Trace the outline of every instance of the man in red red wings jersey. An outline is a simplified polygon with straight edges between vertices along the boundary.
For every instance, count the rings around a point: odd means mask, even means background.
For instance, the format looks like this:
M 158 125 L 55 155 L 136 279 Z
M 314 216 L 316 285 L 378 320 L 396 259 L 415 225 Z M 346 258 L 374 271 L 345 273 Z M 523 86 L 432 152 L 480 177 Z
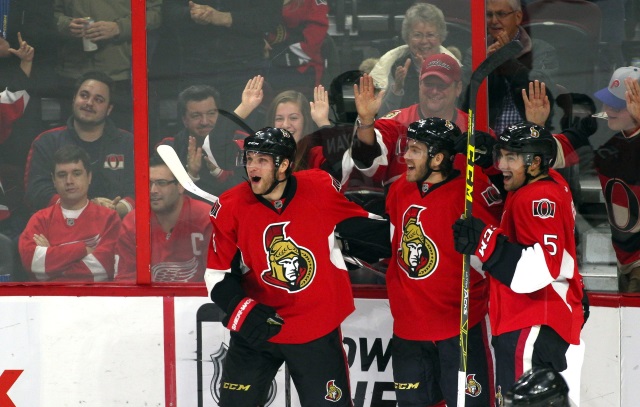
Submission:
M 551 134 L 542 127 L 526 122 L 510 126 L 499 138 L 494 151 L 496 164 L 504 176 L 504 186 L 508 193 L 500 228 L 473 217 L 458 220 L 453 226 L 456 251 L 477 256 L 490 276 L 490 316 L 496 360 L 496 378 L 498 392 L 506 392 L 523 373 L 533 367 L 550 366 L 562 373 L 569 384 L 571 400 L 579 406 L 580 374 L 584 350 L 579 336 L 584 322 L 582 305 L 583 281 L 578 271 L 574 236 L 575 212 L 569 187 L 559 174 L 550 168 L 556 155 L 556 144 Z
M 220 406 L 249 406 L 262 404 L 269 384 L 285 360 L 288 366 L 303 405 L 352 406 L 346 360 L 339 325 L 355 309 L 349 278 L 335 234 L 348 241 L 344 246 L 352 254 L 359 248 L 374 252 L 374 243 L 379 241 L 380 253 L 373 261 L 388 256 L 389 223 L 376 217 L 345 198 L 340 192 L 340 183 L 323 170 L 310 170 L 291 173 L 297 145 L 291 134 L 283 129 L 267 127 L 246 138 L 242 157 L 246 170 L 248 181 L 222 194 L 211 211 L 213 235 L 209 251 L 205 280 L 211 299 L 228 314 L 223 322 L 231 331 L 231 340 L 223 368 L 220 392 Z M 246 385 L 247 391 L 233 391 L 232 383 Z M 234 258 L 241 258 L 242 267 L 232 267 Z
M 35 213 L 29 221 L 19 240 L 19 250 L 23 266 L 32 279 L 39 281 L 92 282 L 107 281 L 112 279 L 114 274 L 114 256 L 116 241 L 120 227 L 120 219 L 116 211 L 90 201 L 87 196 L 92 177 L 89 154 L 73 143 L 62 147 L 53 154 L 52 178 L 55 190 L 59 197 L 58 202 Z
M 207 248 L 210 241 L 212 228 L 209 218 L 210 206 L 204 202 L 191 198 L 184 193 L 184 188 L 180 185 L 164 162 L 158 156 L 153 156 L 150 161 L 149 181 L 151 214 L 151 264 L 152 282 L 203 282 L 206 265 Z M 136 269 L 136 249 L 135 208 L 123 221 L 117 247 L 118 260 L 115 281 L 134 281 Z
M 451 122 L 436 117 L 411 123 L 406 138 L 399 139 L 407 169 L 402 177 L 391 184 L 386 201 L 386 210 L 392 226 L 392 255 L 387 272 L 387 283 L 389 299 L 394 322 L 394 332 L 391 349 L 396 396 L 399 406 L 433 405 L 444 399 L 449 406 L 456 406 L 461 304 L 462 258 L 454 249 L 450 225 L 464 213 L 465 178 L 453 166 L 455 142 L 462 137 L 459 128 Z M 468 362 L 467 373 L 466 406 L 485 406 L 494 405 L 493 363 L 489 342 L 487 313 L 488 283 L 479 269 L 473 268 L 470 277 Z M 479 207 L 478 215 L 488 220 L 493 218 Z

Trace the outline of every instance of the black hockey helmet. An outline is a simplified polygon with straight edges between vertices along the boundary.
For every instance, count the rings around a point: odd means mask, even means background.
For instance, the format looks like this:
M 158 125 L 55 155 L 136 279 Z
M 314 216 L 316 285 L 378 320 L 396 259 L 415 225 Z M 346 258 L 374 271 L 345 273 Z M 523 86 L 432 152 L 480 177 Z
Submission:
M 570 403 L 568 394 L 569 389 L 563 377 L 553 369 L 545 367 L 536 367 L 524 373 L 504 396 L 504 406 L 553 407 L 570 407 Z
M 540 156 L 542 160 L 542 164 L 541 169 L 545 170 L 551 167 L 555 161 L 557 152 L 557 147 L 556 142 L 550 132 L 544 127 L 528 122 L 522 122 L 510 126 L 500 135 L 497 142 L 494 147 L 494 162 L 497 162 L 497 158 L 501 149 L 523 154 L 525 157 L 525 165 L 531 165 L 532 161 L 535 156 Z
M 244 139 L 243 164 L 246 164 L 246 151 L 253 151 L 273 156 L 276 169 L 282 162 L 284 158 L 290 160 L 289 170 L 293 167 L 296 151 L 296 141 L 289 131 L 280 128 L 266 127 L 257 131 Z
M 451 157 L 456 154 L 455 146 L 458 140 L 462 137 L 462 133 L 456 124 L 450 121 L 435 117 L 419 120 L 410 124 L 407 130 L 407 138 L 425 143 L 428 147 L 428 152 L 430 157 L 434 157 L 438 153 L 442 151 L 448 151 Z

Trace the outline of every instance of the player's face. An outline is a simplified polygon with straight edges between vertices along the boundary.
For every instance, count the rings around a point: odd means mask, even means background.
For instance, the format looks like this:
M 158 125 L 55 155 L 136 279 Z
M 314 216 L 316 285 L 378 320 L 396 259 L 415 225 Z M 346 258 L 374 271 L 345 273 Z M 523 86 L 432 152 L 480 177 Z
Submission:
M 496 158 L 496 167 L 502 172 L 504 179 L 504 186 L 506 191 L 514 191 L 523 186 L 526 181 L 526 168 L 524 158 L 520 154 L 510 151 L 504 149 L 500 149 L 500 153 Z
M 456 106 L 456 101 L 462 90 L 462 82 L 460 81 L 448 84 L 440 78 L 436 76 L 426 76 L 420 83 L 419 90 L 420 109 L 425 117 L 438 117 L 446 119 L 452 119 Z
M 283 163 L 276 173 L 275 168 L 274 158 L 269 154 L 265 154 L 249 151 L 246 154 L 246 167 L 247 173 L 253 194 L 261 195 L 267 192 L 274 182 L 276 176 L 280 179 L 284 178 Z
M 638 124 L 633 118 L 627 109 L 625 108 L 619 110 L 605 104 L 603 107 L 603 109 L 606 113 L 608 117 L 607 123 L 609 128 L 614 131 L 633 130 L 637 128 Z
M 182 118 L 184 127 L 186 128 L 190 136 L 204 139 L 214 128 L 218 118 L 218 110 L 217 105 L 213 97 L 208 98 L 200 101 L 190 101 L 186 103 L 186 110 Z
M 292 102 L 283 102 L 278 105 L 275 112 L 274 123 L 274 127 L 283 128 L 291 133 L 295 139 L 296 143 L 304 136 L 303 132 L 304 128 L 304 117 L 299 104 Z
M 407 166 L 406 179 L 409 182 L 416 182 L 421 180 L 427 175 L 427 160 L 428 156 L 427 145 L 421 142 L 410 139 L 407 142 L 406 152 L 405 152 L 403 157 Z
M 509 0 L 489 0 L 486 5 L 487 21 L 487 27 L 488 33 L 492 38 L 497 39 L 500 35 L 505 34 L 508 36 L 509 40 L 513 39 L 518 31 L 518 27 L 522 21 L 523 14 L 521 10 L 515 11 L 513 9 L 509 4 Z
M 89 186 L 91 182 L 91 174 L 87 172 L 82 161 L 71 163 L 56 164 L 53 176 L 54 187 L 59 195 L 62 207 L 66 209 L 79 209 L 86 205 Z
M 408 44 L 410 51 L 414 54 L 423 58 L 423 59 L 441 52 L 440 51 L 441 39 L 435 25 L 421 21 L 414 24 L 411 28 L 408 35 Z
M 74 97 L 72 104 L 73 114 L 75 122 L 81 125 L 99 125 L 105 122 L 113 107 L 110 101 L 110 95 L 108 86 L 104 83 L 99 81 L 90 79 L 84 82 L 80 87 Z
M 177 181 L 167 166 L 163 165 L 150 167 L 149 179 L 150 183 L 150 205 L 153 212 L 157 214 L 171 213 L 174 210 L 179 207 L 184 190 L 182 186 Z

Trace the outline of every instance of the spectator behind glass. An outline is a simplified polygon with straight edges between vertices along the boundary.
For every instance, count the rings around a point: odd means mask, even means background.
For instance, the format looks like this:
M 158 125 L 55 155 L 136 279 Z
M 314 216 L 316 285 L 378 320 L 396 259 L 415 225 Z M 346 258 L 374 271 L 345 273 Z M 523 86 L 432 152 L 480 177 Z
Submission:
M 297 171 L 312 168 L 322 168 L 344 184 L 348 179 L 353 167 L 351 160 L 343 161 L 344 156 L 352 133 L 352 127 L 347 128 L 349 136 L 345 137 L 345 129 L 331 126 L 329 119 L 329 102 L 328 93 L 323 86 L 314 87 L 314 101 L 310 103 L 302 93 L 292 90 L 282 92 L 275 97 L 269 106 L 266 121 L 268 127 L 275 126 L 289 130 L 297 144 L 297 152 L 292 164 L 293 171 Z M 216 130 L 214 136 L 209 138 L 210 142 L 205 141 L 205 150 L 208 155 L 213 155 L 222 168 L 231 169 L 235 166 L 240 141 L 236 135 L 230 132 L 223 132 Z M 248 116 L 262 101 L 264 94 L 262 90 L 264 79 L 258 76 L 248 82 L 243 93 L 243 102 L 235 111 L 238 117 Z
M 284 6 L 282 10 L 283 22 L 267 35 L 265 47 L 265 53 L 269 61 L 268 79 L 274 94 L 287 90 L 296 90 L 302 93 L 308 98 L 312 97 L 314 86 L 319 86 L 324 70 L 324 61 L 321 49 L 328 30 L 328 8 L 326 0 L 284 0 Z
M 54 19 L 60 39 L 58 51 L 58 62 L 56 69 L 59 79 L 57 97 L 66 101 L 77 78 L 90 71 L 100 71 L 106 74 L 113 80 L 119 99 L 115 100 L 114 120 L 118 126 L 128 130 L 132 130 L 131 55 L 131 15 L 130 0 L 54 0 Z M 146 0 L 147 29 L 151 30 L 160 26 L 161 12 L 161 0 Z M 88 51 L 83 48 L 84 39 L 97 45 L 97 50 Z M 69 105 L 62 102 L 64 117 Z M 87 17 L 94 21 L 88 25 Z
M 195 84 L 206 84 L 214 87 L 226 98 L 220 107 L 229 110 L 240 103 L 240 96 L 247 80 L 263 73 L 266 63 L 264 56 L 265 39 L 264 35 L 280 23 L 282 12 L 282 0 L 263 0 L 258 7 L 253 0 L 205 0 L 199 1 L 163 0 L 163 20 L 166 26 L 174 30 L 181 48 L 180 69 L 180 90 Z
M 447 36 L 447 29 L 442 11 L 436 6 L 425 3 L 417 3 L 406 11 L 402 26 L 402 38 L 406 44 L 392 50 L 383 55 L 371 72 L 376 87 L 387 90 L 380 109 L 380 113 L 385 114 L 392 110 L 406 107 L 419 102 L 418 82 L 423 61 L 430 56 L 443 53 L 455 58 L 446 48 L 441 45 Z
M 170 170 L 159 157 L 153 156 L 150 161 L 149 180 L 151 215 L 150 219 L 151 259 L 151 274 L 153 282 L 202 282 L 204 275 L 208 245 L 211 238 L 212 226 L 209 217 L 210 205 L 186 196 L 183 188 L 177 181 Z M 135 281 L 136 263 L 136 237 L 135 210 L 123 220 L 117 247 L 118 259 L 115 281 Z
M 626 292 L 640 292 L 640 209 L 636 203 L 640 200 L 640 172 L 638 167 L 640 151 L 640 68 L 631 66 L 617 69 L 611 77 L 608 87 L 601 89 L 594 94 L 595 98 L 602 102 L 604 113 L 609 129 L 616 133 L 595 151 L 593 163 L 599 178 L 607 211 L 611 234 L 612 244 L 617 258 L 618 268 L 619 290 Z M 556 136 L 560 147 L 557 161 L 561 167 L 577 164 L 579 156 L 576 151 L 584 145 L 589 145 L 589 132 L 583 137 L 574 137 L 566 131 Z
M 520 0 L 487 0 L 486 6 L 487 20 L 487 32 L 490 36 L 486 55 L 491 55 L 503 46 L 512 41 L 519 41 L 523 47 L 522 51 L 515 57 L 507 61 L 489 75 L 488 80 L 489 114 L 489 125 L 498 135 L 502 132 L 511 124 L 522 121 L 526 118 L 525 107 L 521 96 L 523 89 L 527 89 L 530 81 L 538 80 L 547 84 L 547 95 L 552 103 L 553 99 L 550 90 L 559 67 L 555 49 L 547 42 L 537 39 L 532 39 L 520 25 L 523 17 Z M 464 56 L 463 65 L 465 84 L 469 81 L 471 73 L 471 50 L 469 49 Z M 468 109 L 469 93 L 468 87 L 465 92 L 465 99 L 462 105 L 464 110 Z
M 207 136 L 214 131 L 236 136 L 236 125 L 227 118 L 220 115 L 218 108 L 219 94 L 213 87 L 206 85 L 193 85 L 182 91 L 178 96 L 178 116 L 182 119 L 183 129 L 174 136 L 163 139 L 160 143 L 173 146 L 191 178 L 199 188 L 217 196 L 229 188 L 242 181 L 241 177 L 234 174 L 233 167 L 228 171 L 224 171 L 212 156 L 204 153 L 203 146 Z M 231 148 L 237 149 L 230 139 Z M 193 195 L 197 199 L 203 199 Z
M 19 249 L 23 266 L 34 281 L 94 282 L 109 281 L 114 277 L 114 257 L 116 242 L 120 227 L 120 219 L 114 210 L 95 203 L 88 198 L 89 187 L 93 179 L 89 155 L 81 148 L 72 144 L 68 144 L 55 151 L 51 160 L 49 171 L 59 199 L 56 203 L 35 213 L 29 221 L 19 240 Z
M 25 172 L 26 200 L 33 210 L 41 209 L 57 202 L 58 197 L 50 176 L 54 152 L 64 145 L 73 144 L 83 148 L 90 155 L 89 167 L 93 178 L 87 195 L 96 203 L 117 211 L 121 218 L 132 209 L 135 203 L 134 196 L 133 134 L 115 127 L 109 116 L 114 106 L 113 82 L 105 73 L 89 72 L 78 79 L 72 105 L 73 112 L 65 126 L 46 131 L 38 136 L 32 144 Z

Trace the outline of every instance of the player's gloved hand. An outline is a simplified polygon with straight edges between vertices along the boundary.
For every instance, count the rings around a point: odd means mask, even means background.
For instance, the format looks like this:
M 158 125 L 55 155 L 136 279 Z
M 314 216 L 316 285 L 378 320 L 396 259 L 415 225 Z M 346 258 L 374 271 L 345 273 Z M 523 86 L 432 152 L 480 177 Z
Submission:
M 486 262 L 494 251 L 501 230 L 492 225 L 487 225 L 480 219 L 471 216 L 468 218 L 458 219 L 452 227 L 454 235 L 454 249 L 460 253 L 471 255 L 475 254 L 482 262 Z
M 232 301 L 237 305 L 230 307 L 230 311 L 222 322 L 230 330 L 236 332 L 240 335 L 252 346 L 256 346 L 268 340 L 280 332 L 284 321 L 276 312 L 273 308 L 257 302 L 250 297 L 245 297 L 237 301 Z
M 476 130 L 475 131 L 475 164 L 483 168 L 490 168 L 493 164 L 493 147 L 497 141 L 488 133 Z M 456 141 L 455 149 L 458 153 L 465 154 L 467 153 L 467 146 L 468 132 L 466 132 Z

